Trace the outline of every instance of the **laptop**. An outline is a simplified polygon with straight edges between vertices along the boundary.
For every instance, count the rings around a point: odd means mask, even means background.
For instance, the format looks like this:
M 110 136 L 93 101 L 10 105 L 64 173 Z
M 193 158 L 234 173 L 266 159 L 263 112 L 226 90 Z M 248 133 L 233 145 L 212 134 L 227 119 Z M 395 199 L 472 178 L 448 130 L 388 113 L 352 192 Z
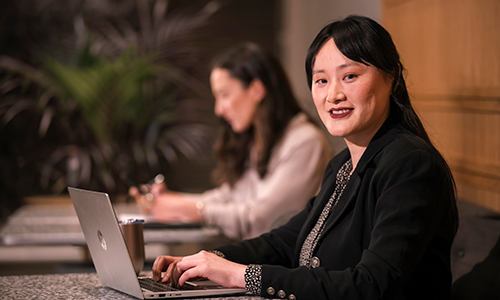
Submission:
M 191 281 L 186 283 L 179 289 L 175 289 L 166 284 L 156 282 L 147 277 L 137 277 L 136 273 L 123 236 L 113 207 L 108 194 L 104 193 L 68 187 L 69 193 L 79 220 L 89 250 L 100 281 L 104 285 L 141 299 L 155 299 L 212 296 L 247 293 L 244 288 L 226 288 L 207 280 L 203 281 Z M 151 284 L 160 286 L 161 290 L 152 290 L 144 287 Z

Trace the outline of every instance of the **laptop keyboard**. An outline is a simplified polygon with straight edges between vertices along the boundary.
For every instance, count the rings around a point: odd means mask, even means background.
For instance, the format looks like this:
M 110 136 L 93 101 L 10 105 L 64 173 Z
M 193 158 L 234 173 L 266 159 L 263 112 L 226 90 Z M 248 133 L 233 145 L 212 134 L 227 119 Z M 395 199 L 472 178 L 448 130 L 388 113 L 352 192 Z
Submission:
M 155 281 L 150 278 L 139 278 L 139 281 L 141 288 L 154 292 L 156 292 L 177 291 L 178 289 L 171 287 L 169 284 Z
M 178 289 L 170 286 L 169 284 L 155 281 L 150 278 L 146 277 L 141 277 L 143 278 L 138 278 L 140 283 L 141 288 L 154 292 L 161 292 L 187 290 L 194 290 L 217 289 L 224 289 L 224 287 L 217 285 L 205 285 L 189 284 L 189 281 Z

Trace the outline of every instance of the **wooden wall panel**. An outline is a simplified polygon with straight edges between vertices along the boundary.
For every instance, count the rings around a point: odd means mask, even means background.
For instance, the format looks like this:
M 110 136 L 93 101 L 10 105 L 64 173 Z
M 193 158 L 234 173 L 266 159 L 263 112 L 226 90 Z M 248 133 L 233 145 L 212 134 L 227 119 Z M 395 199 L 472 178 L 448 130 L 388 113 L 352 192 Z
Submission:
M 384 0 L 382 12 L 384 25 L 392 35 L 402 57 L 403 62 L 408 72 L 407 80 L 415 108 L 420 115 L 433 141 L 449 162 L 457 182 L 459 198 L 488 207 L 500 212 L 500 1 L 496 0 Z

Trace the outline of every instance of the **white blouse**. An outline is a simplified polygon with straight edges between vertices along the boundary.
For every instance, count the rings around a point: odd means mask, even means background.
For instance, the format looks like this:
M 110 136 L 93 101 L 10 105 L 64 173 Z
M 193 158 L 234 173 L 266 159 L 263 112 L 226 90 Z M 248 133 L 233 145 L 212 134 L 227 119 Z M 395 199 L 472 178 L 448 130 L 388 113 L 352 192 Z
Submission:
M 260 178 L 254 164 L 244 172 L 242 176 L 232 188 L 226 183 L 216 188 L 200 194 L 184 194 L 188 199 L 194 201 L 202 201 L 204 205 L 204 220 L 207 224 L 219 227 L 227 237 L 238 240 L 256 237 L 287 222 L 291 217 L 303 209 L 308 200 L 318 192 L 323 174 L 327 164 L 331 157 L 331 150 L 323 133 L 315 126 L 309 122 L 304 114 L 299 114 L 292 119 L 279 143 L 275 145 L 268 165 L 268 170 L 264 178 Z

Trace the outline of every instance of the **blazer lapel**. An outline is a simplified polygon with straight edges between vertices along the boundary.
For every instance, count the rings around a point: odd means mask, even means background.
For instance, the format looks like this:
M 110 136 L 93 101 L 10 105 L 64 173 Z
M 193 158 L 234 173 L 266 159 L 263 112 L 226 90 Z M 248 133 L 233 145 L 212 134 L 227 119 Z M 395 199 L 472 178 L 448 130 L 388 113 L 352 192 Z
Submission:
M 319 243 L 324 235 L 336 225 L 343 217 L 346 214 L 351 210 L 351 205 L 354 205 L 356 200 L 361 183 L 361 178 L 355 173 L 353 173 L 342 194 L 335 208 L 331 211 L 330 215 L 327 219 L 325 227 L 321 235 Z
M 295 251 L 295 257 L 294 261 L 298 264 L 300 252 L 302 247 L 302 245 L 308 235 L 316 224 L 321 213 L 329 199 L 333 193 L 335 189 L 337 171 L 350 157 L 349 151 L 345 149 L 329 162 L 328 168 L 335 171 L 331 174 L 325 178 L 323 182 L 320 190 L 314 201 L 315 201 L 313 206 L 302 228 L 297 240 Z
M 356 168 L 353 173 L 342 194 L 337 205 L 328 218 L 326 224 L 325 228 L 322 233 L 318 243 L 321 243 L 321 239 L 325 235 L 352 209 L 358 196 L 358 191 L 361 185 L 363 174 L 369 164 L 380 151 L 388 144 L 394 140 L 399 131 L 397 129 L 391 128 L 390 123 L 386 122 L 379 130 L 372 140 L 360 159 Z
M 390 121 L 386 121 L 376 134 L 363 154 L 346 187 L 336 207 L 327 220 L 326 226 L 322 233 L 318 243 L 318 247 L 321 242 L 322 238 L 334 227 L 351 208 L 355 203 L 362 180 L 363 174 L 369 162 L 373 160 L 374 156 L 384 148 L 389 143 L 393 141 L 399 130 L 393 128 Z M 333 171 L 324 181 L 318 194 L 315 198 L 315 202 L 307 218 L 297 239 L 295 251 L 295 257 L 294 262 L 298 265 L 300 253 L 303 243 L 307 236 L 315 225 L 322 211 L 335 189 L 337 171 L 350 157 L 349 149 L 345 149 L 330 161 L 329 166 Z

